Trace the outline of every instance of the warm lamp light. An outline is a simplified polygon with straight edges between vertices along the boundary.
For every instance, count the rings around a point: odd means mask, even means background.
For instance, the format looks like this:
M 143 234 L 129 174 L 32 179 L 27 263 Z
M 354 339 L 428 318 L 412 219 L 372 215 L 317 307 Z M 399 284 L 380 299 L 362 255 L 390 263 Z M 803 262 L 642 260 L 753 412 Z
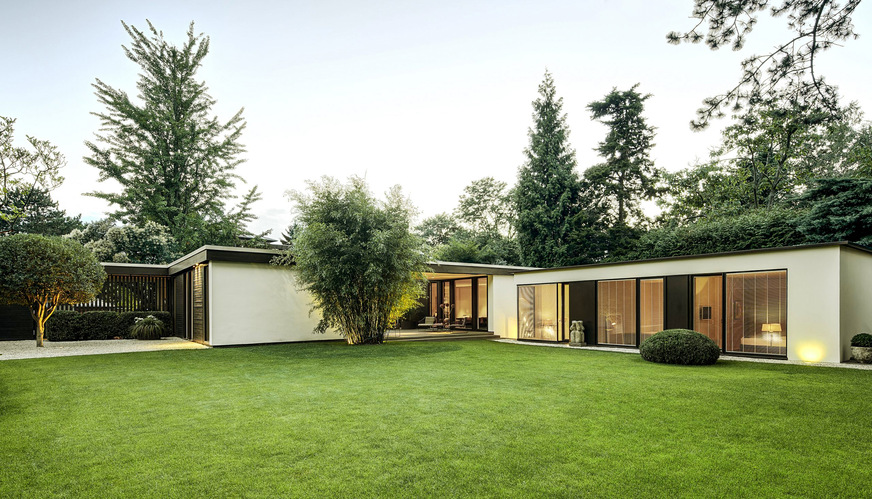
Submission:
M 781 334 L 782 330 L 780 323 L 763 323 L 762 326 L 762 337 L 764 341 L 768 341 L 771 347 L 774 342 L 781 342 L 782 338 Z
M 822 344 L 817 342 L 802 343 L 797 350 L 799 359 L 804 362 L 820 362 L 824 358 L 825 350 Z

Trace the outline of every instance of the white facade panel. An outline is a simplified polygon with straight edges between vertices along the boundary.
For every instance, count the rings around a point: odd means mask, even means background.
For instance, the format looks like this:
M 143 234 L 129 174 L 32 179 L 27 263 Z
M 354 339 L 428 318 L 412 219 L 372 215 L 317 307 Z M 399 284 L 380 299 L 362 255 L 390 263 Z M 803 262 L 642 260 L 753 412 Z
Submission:
M 850 348 L 850 339 L 856 334 L 863 332 L 872 334 L 872 255 L 853 248 L 845 247 L 841 249 L 841 322 L 841 351 L 843 360 L 847 360 L 851 357 Z
M 516 274 L 513 285 L 650 277 L 773 270 L 787 270 L 787 302 L 788 324 L 787 340 L 788 360 L 840 362 L 842 358 L 840 315 L 840 246 L 810 248 L 711 256 L 702 256 L 646 262 L 637 262 L 566 269 L 546 270 Z M 510 308 L 503 304 L 497 315 L 516 317 L 517 303 L 513 298 Z M 498 290 L 502 297 L 504 290 Z
M 312 333 L 320 318 L 316 311 L 310 315 L 311 298 L 305 293 L 297 289 L 294 273 L 291 269 L 265 264 L 225 262 L 214 261 L 209 263 L 209 278 L 208 285 L 209 343 L 215 346 L 342 339 L 338 333 L 329 331 L 324 334 Z
M 493 332 L 503 338 L 508 338 L 517 339 L 517 294 L 513 276 L 508 275 L 492 275 L 493 283 L 493 303 L 494 309 L 493 316 Z

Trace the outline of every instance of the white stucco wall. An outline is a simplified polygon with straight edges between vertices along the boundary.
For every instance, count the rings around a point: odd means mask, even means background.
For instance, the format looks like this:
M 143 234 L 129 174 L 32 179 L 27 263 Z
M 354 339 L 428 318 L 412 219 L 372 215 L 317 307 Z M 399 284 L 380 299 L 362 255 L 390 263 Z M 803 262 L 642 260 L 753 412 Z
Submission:
M 841 323 L 841 352 L 843 360 L 847 360 L 851 357 L 850 348 L 850 338 L 861 332 L 872 333 L 872 255 L 853 248 L 843 247 L 841 251 Z
M 342 339 L 336 332 L 316 334 L 312 331 L 320 318 L 316 312 L 309 315 L 311 303 L 310 297 L 297 289 L 293 272 L 289 268 L 253 263 L 210 262 L 208 287 L 209 343 L 213 346 L 284 342 Z
M 513 276 L 499 275 L 492 276 L 493 282 L 493 308 L 492 331 L 496 334 L 503 338 L 517 338 L 517 295 L 516 288 Z
M 703 256 L 651 262 L 642 262 L 559 270 L 546 270 L 516 274 L 513 285 L 678 275 L 787 269 L 788 297 L 787 310 L 788 316 L 787 347 L 789 360 L 836 362 L 842 361 L 840 328 L 840 246 L 831 246 L 801 249 L 716 256 Z M 516 317 L 517 304 L 513 288 L 510 305 L 501 304 L 496 315 Z M 517 337 L 516 326 L 513 333 Z

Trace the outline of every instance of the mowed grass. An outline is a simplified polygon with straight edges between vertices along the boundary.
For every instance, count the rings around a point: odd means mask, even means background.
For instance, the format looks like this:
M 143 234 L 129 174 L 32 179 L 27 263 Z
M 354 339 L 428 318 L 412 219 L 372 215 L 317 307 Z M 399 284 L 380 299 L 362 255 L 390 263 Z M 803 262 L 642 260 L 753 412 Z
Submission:
M 391 343 L 379 346 L 350 347 L 339 343 L 317 343 L 9 361 L 0 361 L 0 496 L 206 497 L 311 496 L 315 497 L 424 496 L 576 497 L 581 496 L 648 497 L 868 496 L 872 494 L 872 371 L 722 361 L 706 368 L 648 364 L 635 355 L 467 341 Z

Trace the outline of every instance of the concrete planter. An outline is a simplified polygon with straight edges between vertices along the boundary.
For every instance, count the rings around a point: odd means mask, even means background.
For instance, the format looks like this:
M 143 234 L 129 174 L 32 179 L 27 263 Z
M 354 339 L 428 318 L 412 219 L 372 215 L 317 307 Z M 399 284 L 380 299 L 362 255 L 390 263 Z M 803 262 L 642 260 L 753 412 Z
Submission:
M 859 362 L 864 363 L 872 363 L 872 347 L 860 347 L 852 346 L 851 350 L 853 358 Z

